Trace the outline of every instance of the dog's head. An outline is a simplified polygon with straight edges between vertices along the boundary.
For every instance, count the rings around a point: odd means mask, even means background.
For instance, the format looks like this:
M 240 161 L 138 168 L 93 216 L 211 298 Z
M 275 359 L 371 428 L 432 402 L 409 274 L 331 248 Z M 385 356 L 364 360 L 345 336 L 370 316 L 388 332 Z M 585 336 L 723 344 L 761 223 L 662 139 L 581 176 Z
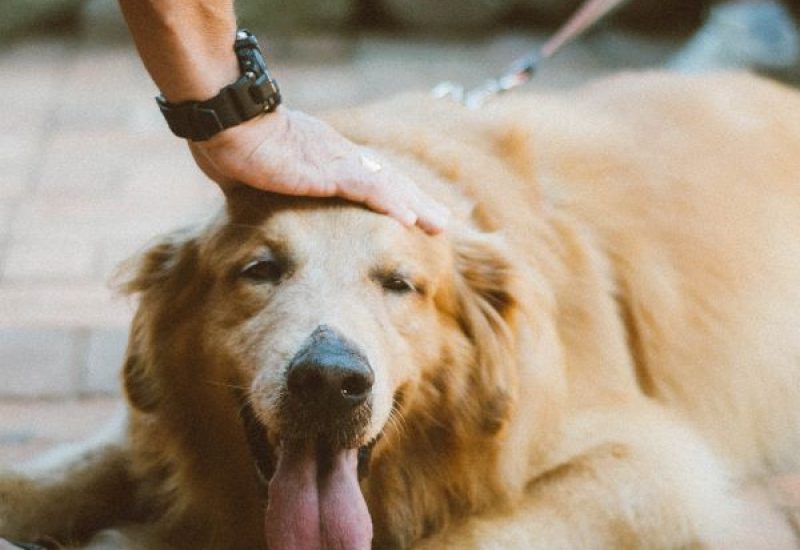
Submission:
M 427 462 L 433 465 L 432 455 L 467 445 L 467 440 L 493 437 L 501 430 L 513 407 L 512 368 L 507 353 L 514 307 L 513 276 L 510 259 L 497 239 L 456 220 L 453 229 L 435 238 L 403 227 L 390 218 L 344 202 L 285 198 L 243 189 L 229 195 L 227 212 L 202 232 L 172 236 L 143 255 L 127 288 L 143 295 L 135 328 L 152 358 L 134 361 L 139 354 L 131 350 L 126 373 L 127 396 L 135 408 L 156 414 L 161 404 L 178 399 L 196 408 L 210 407 L 198 391 L 244 393 L 278 458 L 271 486 L 267 530 L 275 547 L 292 546 L 298 541 L 285 538 L 287 515 L 306 514 L 309 499 L 319 501 L 319 511 L 307 514 L 339 525 L 329 536 L 352 542 L 354 525 L 365 523 L 357 511 L 351 521 L 325 519 L 325 499 L 343 504 L 342 499 L 354 499 L 353 509 L 363 507 L 353 495 L 356 451 L 379 442 L 374 452 L 387 456 L 393 441 L 434 437 Z M 293 537 L 315 537 L 316 527 Z M 345 489 L 325 489 L 338 483 Z

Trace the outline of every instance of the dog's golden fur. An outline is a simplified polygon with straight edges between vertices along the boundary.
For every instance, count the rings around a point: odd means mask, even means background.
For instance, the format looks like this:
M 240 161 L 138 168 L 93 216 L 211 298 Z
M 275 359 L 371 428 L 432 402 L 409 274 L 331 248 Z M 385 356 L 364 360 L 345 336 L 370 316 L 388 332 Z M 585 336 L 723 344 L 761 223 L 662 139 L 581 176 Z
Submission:
M 142 297 L 132 328 L 124 375 L 129 412 L 118 439 L 106 438 L 57 463 L 0 475 L 0 535 L 25 539 L 48 535 L 112 548 L 261 548 L 264 544 L 260 487 L 239 418 L 236 391 L 248 391 L 255 410 L 269 429 L 273 420 L 269 403 L 285 362 L 305 334 L 321 320 L 340 327 L 364 348 L 377 372 L 370 438 L 381 432 L 362 486 L 375 527 L 375 548 L 680 548 L 734 544 L 743 514 L 735 489 L 745 481 L 800 467 L 800 94 L 750 76 L 687 77 L 653 74 L 615 77 L 572 93 L 510 97 L 477 112 L 422 98 L 403 98 L 332 117 L 336 127 L 356 141 L 370 146 L 452 208 L 455 216 L 447 233 L 433 238 L 401 228 L 390 219 L 342 203 L 268 197 L 245 191 L 230 194 L 227 212 L 202 230 L 171 235 L 142 256 L 126 288 Z M 233 275 L 265 243 L 303 260 L 290 282 L 269 288 L 244 284 Z M 415 295 L 386 295 L 370 281 L 375 269 L 397 269 L 406 268 L 418 291 Z

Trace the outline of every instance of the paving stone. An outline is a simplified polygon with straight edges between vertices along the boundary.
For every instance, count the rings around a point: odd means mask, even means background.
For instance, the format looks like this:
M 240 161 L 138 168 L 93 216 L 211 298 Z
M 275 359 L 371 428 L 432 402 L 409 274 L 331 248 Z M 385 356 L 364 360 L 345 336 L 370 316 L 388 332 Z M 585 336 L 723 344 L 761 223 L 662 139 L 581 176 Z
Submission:
M 170 140 L 157 152 L 150 152 L 145 156 L 146 162 L 135 162 L 125 188 L 126 200 L 161 201 L 173 206 L 180 206 L 180 202 L 209 204 L 213 202 L 221 204 L 222 196 L 218 189 L 200 170 L 195 164 L 187 147 L 181 142 Z
M 14 122 L 24 120 L 23 115 L 29 116 L 33 113 L 42 113 L 52 109 L 52 101 L 56 98 L 63 87 L 64 77 L 76 53 L 70 41 L 43 41 L 21 42 L 13 47 L 0 50 L 0 72 L 3 76 L 0 88 L 0 105 L 4 116 L 0 118 L 0 127 L 5 127 L 4 121 L 7 117 L 14 117 Z M 19 119 L 13 115 L 20 115 Z
M 53 116 L 53 120 L 58 127 L 70 130 L 109 130 L 118 131 L 122 129 L 132 132 L 148 131 L 161 134 L 166 129 L 166 123 L 158 110 L 153 108 L 155 103 L 149 93 L 139 93 L 136 97 L 107 99 L 101 98 L 93 100 L 88 97 L 71 97 L 60 106 Z
M 13 240 L 7 250 L 2 272 L 3 280 L 8 281 L 35 281 L 61 279 L 89 279 L 96 271 L 96 248 L 90 241 L 69 236 L 54 236 L 47 239 Z
M 92 331 L 89 340 L 89 344 L 83 384 L 81 390 L 81 394 L 120 394 L 120 371 L 123 365 L 128 336 L 128 331 L 121 329 L 113 330 L 102 329 Z
M 0 243 L 3 243 L 0 247 L 0 273 L 2 273 L 3 266 L 7 244 L 11 231 L 11 226 L 16 204 L 13 200 L 4 199 L 1 195 L 0 197 Z M 0 284 L 2 280 L 0 276 Z
M 78 390 L 78 374 L 75 365 L 78 342 L 78 337 L 74 331 L 62 329 L 36 330 L 12 328 L 0 328 L 0 379 L 3 383 L 0 387 L 0 396 L 37 397 L 62 397 L 75 395 Z
M 37 143 L 36 136 L 31 133 L 17 131 L 13 133 L 9 132 L 0 133 L 0 163 L 3 163 L 22 158 L 29 158 L 35 153 Z
M 150 143 L 144 138 L 120 129 L 118 123 L 114 129 L 98 128 L 63 129 L 51 137 L 43 154 L 37 191 L 44 193 L 55 192 L 74 197 L 79 196 L 89 199 L 100 198 L 111 198 L 117 200 L 122 186 L 126 180 L 151 153 L 158 152 L 159 144 Z
M 42 284 L 0 284 L 0 330 L 7 328 L 23 328 L 28 329 L 70 327 L 103 328 L 123 328 L 128 326 L 132 317 L 136 300 L 119 296 L 104 284 L 79 281 L 70 283 L 61 281 Z
M 108 94 L 116 98 L 138 98 L 155 104 L 153 98 L 159 91 L 149 78 L 143 64 L 130 43 L 119 45 L 107 45 L 103 48 L 89 47 L 79 52 L 70 64 L 65 75 L 66 84 L 62 88 L 62 92 L 72 96 L 79 96 L 87 99 L 96 95 L 98 90 L 106 90 Z
M 190 201 L 172 205 L 156 195 L 148 197 L 132 197 L 129 201 L 110 194 L 106 196 L 85 197 L 65 191 L 50 193 L 22 202 L 13 218 L 11 231 L 14 237 L 22 240 L 33 239 L 46 239 L 53 234 L 65 234 L 81 239 L 134 239 L 143 241 L 154 236 L 183 225 L 202 214 L 203 206 Z
M 124 263 L 145 250 L 149 244 L 154 243 L 155 238 L 137 240 L 132 239 L 124 240 L 116 240 L 104 242 L 99 245 L 99 278 L 109 284 L 114 284 L 116 279 L 120 277 L 124 277 Z
M 12 94 L 8 94 L 5 82 L 0 87 L 0 111 L 2 115 L 0 119 L 0 131 L 4 133 L 10 132 L 31 135 L 42 136 L 44 127 L 50 122 L 53 111 L 53 99 L 47 100 L 40 104 L 35 103 L 29 108 L 24 108 L 24 98 L 15 99 Z M 0 67 L 0 72 L 5 80 L 5 75 Z
M 164 135 L 164 121 L 155 105 L 154 97 L 159 92 L 147 75 L 142 63 L 129 46 L 111 46 L 101 52 L 92 51 L 92 55 L 79 55 L 71 65 L 66 75 L 58 105 L 54 118 L 57 124 L 68 129 L 89 129 L 98 128 L 133 131 L 142 128 L 143 115 L 148 124 L 144 128 L 158 129 L 160 135 Z M 98 90 L 114 91 L 107 93 L 98 93 Z
M 94 397 L 88 398 L 63 400 L 43 399 L 18 399 L 0 398 L 0 470 L 5 466 L 11 466 L 39 455 L 59 445 L 88 438 L 102 430 L 114 417 L 120 406 L 120 399 L 111 397 Z
M 20 161 L 6 162 L 0 162 L 0 201 L 5 201 L 11 199 L 17 199 L 23 197 L 29 189 L 30 160 L 26 159 Z

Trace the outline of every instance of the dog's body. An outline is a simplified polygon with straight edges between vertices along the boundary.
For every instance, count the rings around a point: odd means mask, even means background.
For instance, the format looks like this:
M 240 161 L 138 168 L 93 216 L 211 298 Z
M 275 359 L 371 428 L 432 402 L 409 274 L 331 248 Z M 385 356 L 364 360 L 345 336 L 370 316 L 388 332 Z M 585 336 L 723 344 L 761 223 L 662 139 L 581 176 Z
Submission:
M 275 509 L 296 504 L 291 498 L 272 495 L 266 521 L 262 491 L 239 415 L 243 392 L 263 425 L 275 464 L 272 493 L 288 486 L 324 501 L 327 492 L 290 481 L 298 471 L 285 463 L 290 450 L 315 469 L 321 458 L 304 454 L 304 441 L 325 439 L 335 460 L 349 460 L 351 449 L 369 444 L 373 452 L 360 488 L 372 519 L 374 548 L 674 548 L 734 542 L 743 511 L 733 493 L 744 482 L 800 466 L 800 94 L 752 77 L 681 78 L 665 75 L 622 76 L 568 95 L 510 97 L 480 112 L 412 97 L 334 117 L 334 124 L 351 138 L 374 148 L 454 210 L 453 226 L 441 237 L 427 237 L 355 206 L 231 193 L 227 213 L 203 231 L 170 237 L 145 255 L 128 287 L 143 296 L 131 334 L 124 379 L 131 410 L 119 439 L 96 444 L 67 464 L 0 476 L 0 537 L 93 539 L 98 548 L 261 548 L 266 538 L 276 547 L 292 547 L 283 530 L 306 536 Z M 321 339 L 347 348 L 374 373 L 367 407 L 341 427 L 326 419 L 296 420 L 304 409 L 292 407 L 286 384 L 298 356 Z M 370 535 L 351 532 L 363 515 L 340 529 L 359 545 Z M 343 491 L 332 494 L 356 510 L 362 500 Z M 296 522 L 325 521 L 326 504 Z

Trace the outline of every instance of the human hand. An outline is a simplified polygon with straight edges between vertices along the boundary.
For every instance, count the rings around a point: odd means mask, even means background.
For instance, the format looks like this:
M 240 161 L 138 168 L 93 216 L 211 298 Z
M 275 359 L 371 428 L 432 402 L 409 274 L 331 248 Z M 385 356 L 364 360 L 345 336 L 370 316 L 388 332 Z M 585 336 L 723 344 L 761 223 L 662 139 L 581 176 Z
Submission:
M 263 190 L 290 195 L 321 197 L 336 196 L 364 204 L 373 210 L 390 215 L 406 226 L 417 225 L 431 235 L 440 232 L 446 224 L 448 211 L 420 189 L 412 180 L 382 163 L 367 149 L 351 142 L 320 120 L 300 112 L 281 107 L 274 112 L 251 120 L 217 134 L 208 141 L 189 143 L 192 153 L 201 169 L 224 188 L 236 183 L 242 183 Z

